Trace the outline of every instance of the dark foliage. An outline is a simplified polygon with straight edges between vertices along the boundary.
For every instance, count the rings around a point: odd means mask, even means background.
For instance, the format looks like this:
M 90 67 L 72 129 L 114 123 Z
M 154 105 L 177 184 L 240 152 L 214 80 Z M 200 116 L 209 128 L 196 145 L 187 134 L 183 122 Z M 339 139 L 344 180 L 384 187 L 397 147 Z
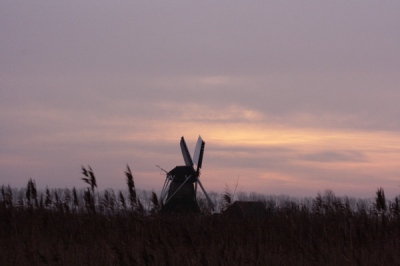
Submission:
M 377 211 L 384 212 L 386 211 L 386 201 L 385 194 L 383 188 L 379 188 L 376 193 L 376 207 Z
M 246 202 L 237 203 L 240 216 L 228 212 L 212 215 L 206 204 L 200 204 L 203 215 L 163 215 L 159 213 L 160 203 L 154 191 L 143 198 L 144 206 L 136 193 L 131 172 L 127 166 L 128 202 L 121 190 L 117 195 L 110 189 L 98 194 L 96 202 L 94 192 L 95 184 L 89 172 L 91 167 L 82 171 L 91 186 L 82 191 L 64 189 L 46 190 L 41 194 L 37 191 L 35 182 L 30 178 L 26 189 L 14 190 L 3 185 L 0 190 L 0 265 L 223 265 L 400 265 L 400 215 L 399 198 L 386 202 L 383 189 L 378 189 L 374 204 L 369 205 L 363 200 L 355 201 L 347 197 L 339 198 L 330 190 L 318 194 L 316 198 L 301 202 L 288 198 L 259 197 L 259 201 L 255 202 L 256 195 L 251 195 L 252 203 Z M 235 192 L 228 190 L 219 198 L 222 211 L 229 205 L 234 207 Z
M 51 211 L 43 208 L 23 209 L 4 208 L 1 204 L 0 215 L 0 265 L 399 265 L 400 261 L 400 217 L 386 217 L 385 221 L 372 215 L 337 210 L 324 214 L 314 212 L 294 206 L 278 210 L 261 218 L 241 218 L 222 215 L 170 216 L 139 216 L 135 213 L 115 214 L 110 216 L 92 212 L 82 213 Z
M 89 165 L 88 167 L 88 171 L 83 165 L 82 168 L 82 174 L 87 177 L 81 179 L 86 182 L 86 183 L 90 185 L 93 194 L 94 194 L 94 190 L 95 186 L 97 189 L 97 184 L 95 176 L 93 171 L 91 167 Z

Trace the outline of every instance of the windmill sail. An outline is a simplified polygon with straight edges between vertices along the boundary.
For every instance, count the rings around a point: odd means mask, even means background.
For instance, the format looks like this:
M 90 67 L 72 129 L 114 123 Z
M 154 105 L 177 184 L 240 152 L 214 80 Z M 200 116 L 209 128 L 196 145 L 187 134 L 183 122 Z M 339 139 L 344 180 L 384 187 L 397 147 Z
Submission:
M 183 135 L 181 138 L 180 145 L 182 153 L 186 166 L 193 166 L 193 162 L 189 152 L 185 141 Z
M 203 156 L 205 143 L 202 139 L 200 135 L 199 137 L 196 146 L 193 159 L 195 164 L 197 165 L 198 169 L 200 169 L 201 168 Z

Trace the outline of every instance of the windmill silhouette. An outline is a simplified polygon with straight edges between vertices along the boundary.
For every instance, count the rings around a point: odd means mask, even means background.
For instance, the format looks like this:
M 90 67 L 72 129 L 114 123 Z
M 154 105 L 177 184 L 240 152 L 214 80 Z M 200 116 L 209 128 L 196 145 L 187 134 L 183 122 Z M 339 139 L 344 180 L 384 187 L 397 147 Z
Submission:
M 197 186 L 199 185 L 207 199 L 213 211 L 214 211 L 214 206 L 210 198 L 204 188 L 199 178 L 203 159 L 205 143 L 199 135 L 194 154 L 193 161 L 188 150 L 184 137 L 181 137 L 180 145 L 185 165 L 183 166 L 176 166 L 175 168 L 168 172 L 160 168 L 166 173 L 166 177 L 160 197 L 161 202 L 163 205 L 162 212 L 187 213 L 191 212 L 196 213 L 200 212 L 197 202 Z M 196 169 L 195 171 L 194 165 L 196 165 Z

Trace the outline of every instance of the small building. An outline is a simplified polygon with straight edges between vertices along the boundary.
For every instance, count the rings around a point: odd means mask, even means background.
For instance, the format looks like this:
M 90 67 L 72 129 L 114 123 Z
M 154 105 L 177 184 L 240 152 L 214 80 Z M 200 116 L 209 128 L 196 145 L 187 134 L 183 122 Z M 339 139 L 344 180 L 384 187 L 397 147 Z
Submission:
M 266 209 L 263 203 L 258 201 L 235 201 L 234 203 L 227 208 L 224 212 L 224 214 L 236 217 L 251 218 L 263 217 L 266 216 Z

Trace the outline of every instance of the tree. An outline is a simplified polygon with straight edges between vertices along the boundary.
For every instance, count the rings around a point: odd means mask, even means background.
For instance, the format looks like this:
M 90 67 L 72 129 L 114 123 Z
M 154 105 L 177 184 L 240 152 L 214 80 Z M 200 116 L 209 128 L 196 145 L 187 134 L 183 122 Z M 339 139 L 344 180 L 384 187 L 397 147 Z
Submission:
M 386 201 L 384 191 L 382 187 L 378 189 L 376 193 L 376 197 L 375 202 L 376 200 L 375 206 L 377 210 L 377 211 L 382 212 L 386 212 Z

